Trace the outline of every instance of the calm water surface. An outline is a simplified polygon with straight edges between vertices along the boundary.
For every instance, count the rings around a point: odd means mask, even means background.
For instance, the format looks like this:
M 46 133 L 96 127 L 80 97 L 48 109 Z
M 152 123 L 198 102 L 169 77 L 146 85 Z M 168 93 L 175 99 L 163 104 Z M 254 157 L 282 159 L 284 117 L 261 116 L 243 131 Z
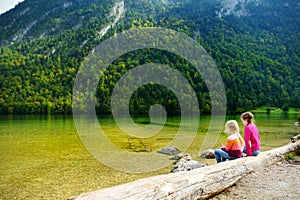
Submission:
M 77 133 L 72 116 L 62 116 L 58 115 L 40 116 L 35 115 L 17 116 L 10 115 L 6 116 L 0 116 L 0 199 L 66 199 L 71 196 L 90 191 L 135 180 L 141 178 L 170 172 L 172 165 L 156 171 L 142 174 L 135 174 L 127 173 L 113 169 L 102 164 L 95 159 L 86 149 L 82 143 Z M 116 145 L 126 151 L 139 153 L 145 151 L 155 151 L 167 145 L 172 139 L 178 130 L 179 118 L 169 118 L 161 133 L 150 138 L 141 139 L 126 135 L 117 127 L 111 117 L 101 117 L 99 121 L 108 138 Z M 263 114 L 256 114 L 256 123 L 259 129 L 261 136 L 261 143 L 263 151 L 277 147 L 288 143 L 291 137 L 299 133 L 299 129 L 293 125 L 296 120 L 296 115 L 273 114 L 269 115 Z M 214 164 L 215 160 L 203 160 L 198 158 L 200 146 L 209 123 L 209 117 L 201 116 L 200 125 L 197 135 L 187 151 L 195 159 L 208 164 Z M 225 143 L 226 134 L 222 133 L 218 141 L 213 148 L 217 148 L 221 145 Z M 138 118 L 134 120 L 142 125 L 147 123 L 148 118 Z M 227 116 L 227 120 L 232 119 L 236 119 L 239 123 L 242 131 L 243 127 L 238 116 Z

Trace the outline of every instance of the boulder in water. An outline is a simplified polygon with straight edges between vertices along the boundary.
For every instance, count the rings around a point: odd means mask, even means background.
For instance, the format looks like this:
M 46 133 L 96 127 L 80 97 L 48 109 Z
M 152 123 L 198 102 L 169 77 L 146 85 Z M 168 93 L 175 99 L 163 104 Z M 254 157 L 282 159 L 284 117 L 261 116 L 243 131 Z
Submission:
M 213 149 L 207 149 L 209 150 L 205 150 L 201 153 L 200 157 L 208 159 L 214 159 L 215 158 L 214 151 Z
M 162 153 L 168 155 L 172 155 L 170 156 L 178 154 L 180 151 L 177 147 L 173 146 L 169 146 L 167 147 L 166 147 L 158 151 L 158 153 Z
M 170 171 L 172 172 L 189 171 L 198 168 L 200 168 L 206 166 L 197 161 L 193 160 L 189 154 L 182 154 L 180 155 L 178 154 L 177 156 L 179 159 L 172 170 Z M 182 156 L 183 155 L 183 158 Z

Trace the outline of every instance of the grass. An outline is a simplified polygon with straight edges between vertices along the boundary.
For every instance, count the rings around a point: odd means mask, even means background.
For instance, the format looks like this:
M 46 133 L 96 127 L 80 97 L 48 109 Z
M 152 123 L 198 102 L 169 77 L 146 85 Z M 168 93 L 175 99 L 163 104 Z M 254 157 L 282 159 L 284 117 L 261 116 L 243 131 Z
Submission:
M 300 158 L 300 150 L 299 150 L 295 152 L 290 152 L 285 155 L 285 159 L 290 160 L 295 160 Z
M 263 106 L 261 107 L 260 107 L 256 109 L 250 110 L 251 112 L 256 113 L 268 113 L 268 109 L 271 115 L 272 114 L 298 114 L 300 112 L 299 109 L 293 108 L 289 108 L 289 110 L 288 111 L 284 111 L 280 108 L 273 107 L 267 106 Z

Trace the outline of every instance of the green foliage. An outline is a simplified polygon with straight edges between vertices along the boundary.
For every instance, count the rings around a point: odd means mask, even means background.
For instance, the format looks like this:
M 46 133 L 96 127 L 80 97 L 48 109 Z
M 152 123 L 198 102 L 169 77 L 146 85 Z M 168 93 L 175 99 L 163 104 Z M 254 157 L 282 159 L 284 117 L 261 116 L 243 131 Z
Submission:
M 286 155 L 285 153 L 285 159 L 290 160 L 295 160 L 299 159 L 300 153 L 300 151 L 298 150 L 296 151 L 287 153 Z
M 287 108 L 291 107 L 300 108 L 300 59 L 299 55 L 300 39 L 300 18 L 296 2 L 282 0 L 274 2 L 270 0 L 262 6 L 248 5 L 247 10 L 253 15 L 241 16 L 229 15 L 221 18 L 216 15 L 216 10 L 220 9 L 220 5 L 217 1 L 201 0 L 179 1 L 175 0 L 164 3 L 160 1 L 125 1 L 126 13 L 114 29 L 110 30 L 103 38 L 99 38 L 99 31 L 111 21 L 110 11 L 116 1 L 103 0 L 75 1 L 70 2 L 57 0 L 49 1 L 28 0 L 18 5 L 14 10 L 0 16 L 0 113 L 71 113 L 72 107 L 72 88 L 79 68 L 83 60 L 98 43 L 119 32 L 144 27 L 164 27 L 185 33 L 199 42 L 215 60 L 224 82 L 227 96 L 227 107 L 229 112 L 241 112 L 254 109 L 263 106 Z M 197 95 L 200 107 L 202 113 L 209 113 L 211 105 L 209 93 L 201 76 L 193 67 L 182 58 L 167 52 L 149 49 L 139 51 L 130 52 L 117 59 L 107 70 L 102 72 L 102 78 L 97 88 L 96 97 L 98 101 L 96 111 L 100 114 L 110 114 L 110 97 L 114 87 L 119 79 L 129 70 L 139 65 L 147 63 L 162 63 L 180 71 L 190 83 Z M 166 88 L 155 85 L 145 85 L 135 91 L 130 102 L 130 112 L 135 115 L 148 113 L 149 106 L 159 103 L 163 105 L 171 116 L 179 113 L 178 101 L 172 92 Z
M 285 159 L 290 160 L 295 160 L 296 159 L 294 154 L 292 153 L 289 153 L 285 154 Z
M 283 110 L 281 106 L 281 108 L 277 107 L 276 107 L 263 106 L 259 107 L 255 109 L 250 110 L 251 112 L 256 113 L 260 113 L 275 114 L 275 115 L 278 114 L 286 114 L 297 115 L 298 111 L 298 110 L 294 108 L 288 107 L 289 109 L 286 111 Z
M 284 112 L 288 112 L 289 110 L 289 109 L 288 105 L 284 105 L 283 104 L 282 109 Z

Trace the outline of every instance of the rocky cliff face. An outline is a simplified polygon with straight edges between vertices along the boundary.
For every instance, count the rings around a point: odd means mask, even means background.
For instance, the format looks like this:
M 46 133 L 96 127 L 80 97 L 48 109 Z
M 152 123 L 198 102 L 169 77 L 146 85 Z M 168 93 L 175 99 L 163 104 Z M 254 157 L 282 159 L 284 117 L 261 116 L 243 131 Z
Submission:
M 261 1 L 263 0 L 222 0 L 220 3 L 220 9 L 216 11 L 216 14 L 220 17 L 229 16 L 227 15 L 244 16 L 249 16 L 251 15 L 251 11 L 249 10 L 249 6 L 254 6 L 256 7 L 265 5 L 268 3 Z

